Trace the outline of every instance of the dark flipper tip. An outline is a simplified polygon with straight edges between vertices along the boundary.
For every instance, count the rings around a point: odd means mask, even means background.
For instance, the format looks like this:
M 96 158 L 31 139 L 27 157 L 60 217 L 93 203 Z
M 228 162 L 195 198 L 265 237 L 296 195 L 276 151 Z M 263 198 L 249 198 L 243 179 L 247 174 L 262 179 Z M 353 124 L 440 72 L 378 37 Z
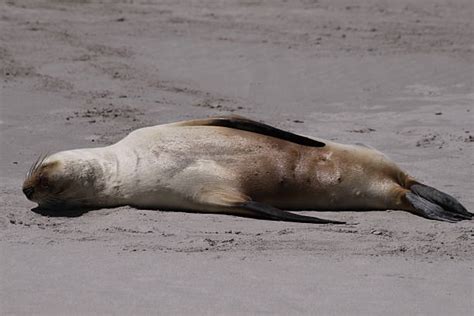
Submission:
M 431 202 L 440 206 L 444 209 L 450 212 L 465 216 L 465 217 L 470 219 L 474 214 L 468 211 L 462 204 L 449 194 L 445 193 L 434 188 L 423 184 L 418 183 L 411 186 L 410 190 L 417 195 Z
M 468 220 L 472 219 L 472 214 L 468 213 L 459 213 L 448 210 L 437 204 L 433 203 L 427 199 L 423 197 L 412 192 L 406 192 L 406 198 L 415 209 L 417 214 L 426 218 L 441 221 L 450 222 L 454 223 L 463 220 Z
M 344 222 L 331 220 L 321 219 L 320 218 L 301 215 L 284 211 L 269 205 L 253 201 L 248 201 L 237 206 L 249 210 L 270 219 L 275 220 L 294 222 L 306 223 L 325 224 L 347 224 Z

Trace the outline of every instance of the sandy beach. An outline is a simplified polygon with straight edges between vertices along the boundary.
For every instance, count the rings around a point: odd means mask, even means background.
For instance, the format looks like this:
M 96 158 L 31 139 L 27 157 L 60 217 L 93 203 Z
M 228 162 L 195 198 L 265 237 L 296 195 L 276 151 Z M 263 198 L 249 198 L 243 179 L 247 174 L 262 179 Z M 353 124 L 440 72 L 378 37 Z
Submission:
M 354 223 L 349 225 L 316 225 L 259 220 L 234 216 L 139 210 L 128 207 L 96 210 L 74 218 L 42 216 L 31 211 L 36 205 L 26 199 L 20 189 L 27 170 L 39 155 L 67 149 L 104 146 L 116 142 L 134 129 L 168 122 L 217 115 L 238 114 L 294 132 L 344 143 L 364 143 L 385 153 L 409 173 L 424 182 L 456 197 L 472 212 L 474 208 L 474 6 L 470 0 L 378 1 L 374 0 L 266 1 L 188 1 L 0 0 L 0 314 L 5 315 L 256 315 L 471 315 L 474 308 L 474 220 L 454 224 L 432 221 L 401 211 L 339 212 L 300 212 L 304 214 Z

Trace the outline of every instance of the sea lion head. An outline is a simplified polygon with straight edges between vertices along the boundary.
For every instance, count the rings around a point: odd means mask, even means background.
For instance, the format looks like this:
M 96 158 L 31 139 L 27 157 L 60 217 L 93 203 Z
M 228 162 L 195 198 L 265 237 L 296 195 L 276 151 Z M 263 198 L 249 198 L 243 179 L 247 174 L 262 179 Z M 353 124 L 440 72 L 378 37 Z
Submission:
M 66 209 L 71 209 L 88 205 L 94 198 L 94 194 L 98 172 L 88 161 L 83 161 L 76 159 L 65 159 L 61 155 L 55 154 L 55 155 L 38 159 L 31 167 L 22 186 L 22 191 L 29 200 L 38 203 L 40 209 L 59 211 Z

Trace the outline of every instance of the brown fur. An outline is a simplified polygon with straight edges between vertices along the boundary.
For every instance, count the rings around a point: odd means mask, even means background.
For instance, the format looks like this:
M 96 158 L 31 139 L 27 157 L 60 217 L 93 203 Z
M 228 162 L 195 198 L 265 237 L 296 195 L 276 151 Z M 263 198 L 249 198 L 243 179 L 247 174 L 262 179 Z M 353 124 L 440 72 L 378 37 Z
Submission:
M 23 184 L 23 188 L 32 187 L 38 189 L 44 188 L 43 189 L 47 190 L 50 186 L 48 174 L 58 167 L 60 163 L 57 161 L 53 161 L 55 162 L 51 162 L 43 164 L 43 163 L 33 168 L 27 176 Z
M 383 154 L 373 149 L 361 146 L 339 144 L 324 140 L 312 139 L 243 118 L 215 118 L 181 122 L 145 128 L 134 131 L 121 141 L 109 147 L 68 151 L 49 156 L 46 163 L 36 162 L 24 184 L 24 188 L 34 188 L 37 195 L 34 199 L 25 191 L 31 200 L 37 201 L 41 205 L 62 207 L 66 205 L 97 207 L 108 207 L 127 205 L 143 208 L 157 208 L 265 216 L 274 219 L 320 223 L 329 221 L 287 213 L 278 209 L 350 210 L 401 209 L 413 212 L 418 211 L 423 216 L 436 219 L 457 220 L 468 218 L 461 206 L 454 206 L 460 215 L 443 216 L 441 206 L 434 206 L 430 201 L 430 189 L 418 188 L 418 192 L 427 196 L 426 201 L 409 190 L 416 182 Z M 454 204 L 447 197 L 435 192 L 435 199 L 449 206 Z M 50 186 L 48 174 L 54 179 L 61 188 Z M 61 162 L 65 163 L 60 172 L 55 172 Z

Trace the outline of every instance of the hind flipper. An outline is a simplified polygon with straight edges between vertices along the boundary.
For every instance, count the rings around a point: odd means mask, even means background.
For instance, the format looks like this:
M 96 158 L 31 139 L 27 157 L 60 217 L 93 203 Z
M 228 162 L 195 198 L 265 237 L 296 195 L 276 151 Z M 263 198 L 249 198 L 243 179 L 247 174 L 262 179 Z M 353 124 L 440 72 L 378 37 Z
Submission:
M 253 201 L 247 196 L 236 190 L 229 188 L 209 187 L 200 193 L 200 200 L 211 208 L 220 210 L 219 212 L 231 214 L 242 214 L 241 210 L 248 215 L 266 219 L 293 222 L 325 224 L 346 224 L 344 222 L 322 219 L 315 217 L 306 216 L 288 212 L 263 203 Z
M 440 205 L 432 202 L 424 197 L 417 194 L 413 192 L 407 192 L 405 196 L 408 201 L 412 206 L 415 209 L 415 213 L 421 216 L 426 218 L 440 221 L 453 222 L 457 222 L 463 220 L 468 220 L 472 219 L 472 214 L 466 211 L 466 213 L 460 213 L 456 212 L 451 209 L 445 209 Z
M 422 197 L 427 200 L 442 207 L 444 209 L 450 212 L 466 216 L 467 217 L 472 218 L 473 214 L 468 211 L 462 204 L 453 197 L 445 193 L 434 188 L 420 183 L 415 184 L 411 185 L 410 190 L 417 195 Z

